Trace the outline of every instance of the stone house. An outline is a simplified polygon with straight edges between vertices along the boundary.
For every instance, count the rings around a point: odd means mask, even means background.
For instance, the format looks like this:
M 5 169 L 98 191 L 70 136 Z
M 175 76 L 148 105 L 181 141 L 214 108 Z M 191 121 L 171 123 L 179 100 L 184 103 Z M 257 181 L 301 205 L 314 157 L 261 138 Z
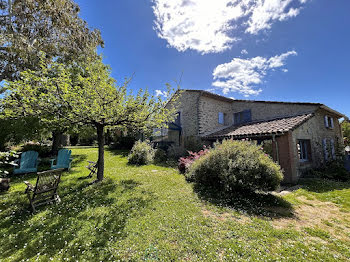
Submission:
M 207 145 L 225 139 L 251 139 L 262 145 L 281 166 L 284 171 L 284 183 L 295 183 L 306 170 L 320 166 L 327 161 L 334 158 L 343 144 L 343 140 L 339 121 L 344 115 L 322 104 L 316 103 L 288 102 L 242 100 L 236 100 L 201 90 L 181 90 L 179 98 L 177 102 L 178 114 L 176 121 L 170 124 L 168 129 L 162 131 L 158 139 L 177 145 L 186 146 L 194 141 Z M 167 106 L 172 106 L 171 99 Z

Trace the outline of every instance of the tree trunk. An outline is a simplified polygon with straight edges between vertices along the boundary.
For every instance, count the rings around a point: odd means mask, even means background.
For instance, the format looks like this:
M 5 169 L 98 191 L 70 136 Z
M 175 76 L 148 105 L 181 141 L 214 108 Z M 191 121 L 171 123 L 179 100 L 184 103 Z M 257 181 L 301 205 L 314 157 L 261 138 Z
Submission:
M 61 137 L 63 133 L 64 132 L 58 131 L 60 130 L 56 130 L 52 132 L 52 145 L 51 152 L 53 155 L 57 155 L 59 147 L 61 146 Z
M 102 181 L 104 176 L 104 146 L 105 142 L 104 125 L 100 124 L 98 124 L 96 125 L 97 131 L 98 149 L 98 162 L 97 179 L 98 181 Z

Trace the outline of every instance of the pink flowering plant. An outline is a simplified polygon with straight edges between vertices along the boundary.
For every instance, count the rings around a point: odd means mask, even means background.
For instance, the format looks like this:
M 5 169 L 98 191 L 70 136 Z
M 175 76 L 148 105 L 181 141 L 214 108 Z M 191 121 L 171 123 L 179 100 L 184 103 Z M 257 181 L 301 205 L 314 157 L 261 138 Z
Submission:
M 182 173 L 187 173 L 189 169 L 193 162 L 209 152 L 209 149 L 204 146 L 203 145 L 203 149 L 197 152 L 187 151 L 189 155 L 185 157 L 182 157 L 179 159 L 178 168 L 181 174 Z

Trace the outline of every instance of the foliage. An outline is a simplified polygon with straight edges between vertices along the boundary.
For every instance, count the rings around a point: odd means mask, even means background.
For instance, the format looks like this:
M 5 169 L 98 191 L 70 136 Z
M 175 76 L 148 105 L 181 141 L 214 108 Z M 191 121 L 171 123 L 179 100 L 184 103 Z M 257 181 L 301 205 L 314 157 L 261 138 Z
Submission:
M 197 152 L 188 151 L 189 156 L 185 157 L 182 157 L 179 159 L 178 168 L 181 174 L 182 172 L 183 174 L 188 172 L 190 167 L 193 163 L 193 162 L 209 152 L 209 149 L 205 148 Z
M 4 152 L 0 152 L 0 177 L 5 176 L 6 176 L 10 173 L 6 170 L 3 169 L 5 168 L 10 165 L 10 166 L 14 166 L 16 165 L 14 161 L 14 160 L 18 158 L 19 156 L 16 151 L 8 151 Z
M 12 144 L 16 145 L 23 142 L 30 140 L 40 140 L 46 138 L 48 135 L 46 131 L 44 126 L 40 122 L 40 120 L 36 117 L 21 117 L 10 119 L 2 119 L 0 116 L 0 150 L 5 150 L 8 145 Z
M 167 152 L 164 150 L 160 148 L 156 148 L 158 149 L 155 149 L 155 153 L 154 158 L 155 163 L 164 163 L 166 162 L 168 158 L 167 156 Z
M 350 146 L 350 122 L 345 120 L 341 123 L 341 126 L 343 134 L 345 146 Z
M 91 126 L 75 126 L 73 130 L 69 132 L 70 135 L 74 142 L 74 139 L 76 139 L 76 143 L 73 143 L 76 145 L 77 144 L 85 146 L 92 145 L 97 142 L 97 137 L 95 128 Z
M 168 147 L 167 155 L 168 153 L 168 158 L 172 160 L 178 161 L 180 157 L 183 157 L 188 155 L 188 153 L 186 149 L 184 148 L 185 147 L 172 145 Z
M 342 159 L 334 159 L 336 160 L 331 160 L 326 163 L 323 167 L 315 169 L 311 169 L 307 174 L 307 177 L 311 177 L 328 179 L 338 181 L 349 181 L 350 179 L 350 172 L 347 171 L 344 165 L 344 160 Z
M 18 79 L 20 72 L 30 69 L 35 70 L 39 69 L 39 52 L 44 51 L 48 60 L 54 58 L 62 62 L 67 63 L 80 59 L 82 62 L 86 57 L 95 56 L 94 50 L 99 46 L 103 46 L 103 42 L 99 31 L 90 29 L 87 23 L 79 17 L 80 7 L 71 0 L 24 0 L 20 1 L 0 0 L 0 81 Z
M 134 130 L 126 128 L 125 130 L 118 129 L 114 128 L 109 130 L 110 142 L 110 148 L 115 149 L 122 149 L 131 150 L 131 149 L 135 143 L 139 138 L 139 133 L 134 131 Z
M 132 148 L 128 157 L 128 163 L 130 164 L 139 165 L 143 165 L 150 164 L 154 159 L 155 151 L 152 147 L 149 142 L 145 141 L 139 141 L 141 140 L 137 141 L 136 142 Z
M 203 150 L 203 145 L 198 138 L 193 136 L 190 136 L 185 138 L 185 147 L 187 151 L 191 151 L 196 152 L 201 150 L 202 148 Z
M 0 261 L 12 261 L 98 261 L 145 261 L 158 258 L 158 261 L 323 261 L 348 261 L 350 244 L 348 232 L 350 225 L 348 216 L 350 209 L 350 183 L 326 181 L 321 184 L 310 180 L 310 186 L 281 197 L 264 194 L 260 196 L 262 201 L 248 199 L 244 203 L 235 201 L 230 205 L 215 205 L 210 202 L 201 200 L 193 192 L 192 186 L 174 169 L 156 165 L 138 166 L 129 166 L 123 151 L 106 151 L 106 179 L 98 185 L 87 186 L 91 182 L 80 178 L 88 175 L 85 159 L 96 160 L 97 148 L 74 148 L 73 153 L 74 160 L 72 171 L 63 174 L 58 191 L 62 203 L 39 207 L 36 213 L 29 213 L 28 200 L 24 194 L 25 186 L 23 179 L 35 184 L 36 175 L 12 177 L 10 191 L 0 195 Z M 266 216 L 267 210 L 285 210 L 274 202 L 272 206 L 266 206 L 273 197 L 277 199 L 290 199 L 298 213 L 289 217 Z M 332 216 L 320 222 L 323 230 L 331 234 L 331 238 L 312 237 L 304 227 L 313 227 L 322 213 L 322 205 L 330 209 Z M 247 212 L 247 206 L 261 210 L 262 214 L 256 215 Z M 297 214 L 303 210 L 308 210 L 304 217 Z M 333 213 L 340 207 L 344 212 Z M 332 222 L 333 226 L 325 225 Z M 318 202 L 313 202 L 314 197 Z
M 30 151 L 34 151 L 38 152 L 39 156 L 43 158 L 46 157 L 50 156 L 51 150 L 50 146 L 45 144 L 37 143 L 27 143 L 23 145 L 22 144 L 20 152 L 21 151 L 22 152 Z
M 261 148 L 247 141 L 224 140 L 221 144 L 217 143 L 213 149 L 193 163 L 190 168 L 188 178 L 192 179 L 196 184 L 215 188 L 224 191 L 229 195 L 237 191 L 268 191 L 275 190 L 279 185 L 283 177 L 283 175 L 279 165 L 274 162 L 268 155 L 263 152 Z
M 162 101 L 161 97 L 155 98 L 146 91 L 140 89 L 136 95 L 127 91 L 128 79 L 121 85 L 117 85 L 115 80 L 110 75 L 110 68 L 102 63 L 102 58 L 98 57 L 97 59 L 88 60 L 83 64 L 76 64 L 70 67 L 54 62 L 48 65 L 45 61 L 41 59 L 41 69 L 37 71 L 23 71 L 19 80 L 8 83 L 5 101 L 5 114 L 11 115 L 15 108 L 20 108 L 30 115 L 40 116 L 43 121 L 60 124 L 64 120 L 65 125 L 72 125 L 76 124 L 93 126 L 97 132 L 99 151 L 97 179 L 102 181 L 104 170 L 104 157 L 105 127 L 111 127 L 128 128 L 134 130 L 146 131 L 158 127 L 163 127 L 174 119 L 176 115 L 176 107 L 165 108 L 166 101 Z M 177 101 L 177 96 L 172 96 L 173 101 Z M 168 85 L 168 94 L 170 95 L 170 86 Z

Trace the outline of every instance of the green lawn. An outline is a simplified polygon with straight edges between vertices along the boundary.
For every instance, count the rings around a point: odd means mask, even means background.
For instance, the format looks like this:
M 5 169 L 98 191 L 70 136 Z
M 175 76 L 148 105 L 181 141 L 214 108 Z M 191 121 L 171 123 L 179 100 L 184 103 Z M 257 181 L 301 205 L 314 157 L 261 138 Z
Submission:
M 85 167 L 87 160 L 96 160 L 97 148 L 73 148 L 74 157 L 73 168 L 69 173 L 64 173 L 60 184 L 59 193 L 62 200 L 60 204 L 40 207 L 35 215 L 30 213 L 28 201 L 24 192 L 25 187 L 23 180 L 35 181 L 35 174 L 12 178 L 10 191 L 0 195 L 0 261 L 42 260 L 71 261 L 224 261 L 350 261 L 350 184 L 316 180 L 306 182 L 302 189 L 282 197 L 270 195 L 239 198 L 229 201 L 218 201 L 204 193 L 196 194 L 191 186 L 175 169 L 153 165 L 140 167 L 128 166 L 124 151 L 106 152 L 105 182 L 89 186 L 88 172 Z

